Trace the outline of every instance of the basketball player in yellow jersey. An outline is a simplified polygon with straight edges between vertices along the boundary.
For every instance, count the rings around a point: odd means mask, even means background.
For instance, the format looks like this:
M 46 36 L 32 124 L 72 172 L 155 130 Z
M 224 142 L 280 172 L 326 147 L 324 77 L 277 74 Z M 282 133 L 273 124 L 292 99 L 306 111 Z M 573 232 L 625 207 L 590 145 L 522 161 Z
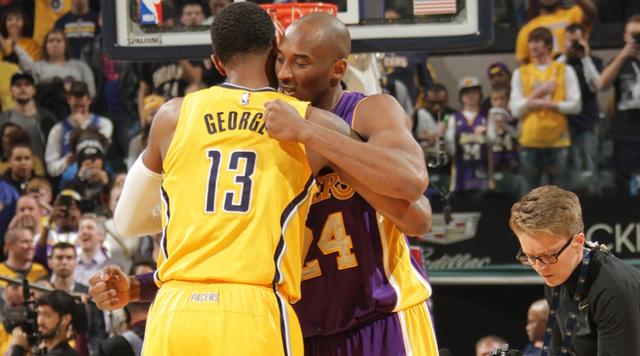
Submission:
M 299 300 L 304 226 L 313 186 L 312 169 L 329 164 L 307 154 L 301 144 L 269 138 L 264 108 L 267 101 L 278 99 L 288 102 L 302 116 L 311 116 L 315 122 L 333 114 L 308 108 L 308 104 L 278 93 L 271 87 L 265 68 L 273 68 L 273 49 L 275 29 L 269 16 L 257 5 L 243 1 L 226 7 L 215 19 L 211 28 L 214 65 L 227 79 L 227 83 L 190 94 L 183 99 L 174 99 L 161 107 L 152 124 L 147 148 L 131 169 L 114 216 L 115 226 L 123 236 L 140 235 L 157 230 L 151 212 L 156 202 L 152 197 L 160 190 L 162 201 L 161 217 L 163 231 L 158 267 L 153 279 L 160 287 L 149 315 L 143 351 L 144 355 L 302 355 L 302 339 L 297 318 L 289 303 Z M 344 133 L 349 134 L 348 126 L 342 125 Z

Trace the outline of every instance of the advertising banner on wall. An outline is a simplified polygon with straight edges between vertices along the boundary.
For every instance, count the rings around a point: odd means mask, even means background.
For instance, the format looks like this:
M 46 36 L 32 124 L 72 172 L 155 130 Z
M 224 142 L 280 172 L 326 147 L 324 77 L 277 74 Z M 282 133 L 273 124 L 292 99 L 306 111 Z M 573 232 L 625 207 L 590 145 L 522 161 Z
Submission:
M 510 209 L 515 200 L 488 197 L 480 207 L 471 211 L 463 211 L 459 207 L 453 211 L 451 221 L 446 225 L 443 213 L 434 212 L 432 230 L 429 234 L 415 238 L 411 238 L 412 254 L 422 262 L 433 284 L 533 284 L 542 282 L 530 267 L 519 264 L 515 258 L 519 245 L 517 239 L 508 226 Z M 585 228 L 585 234 L 588 240 L 605 244 L 615 255 L 640 268 L 640 201 L 636 199 L 606 198 L 581 198 Z

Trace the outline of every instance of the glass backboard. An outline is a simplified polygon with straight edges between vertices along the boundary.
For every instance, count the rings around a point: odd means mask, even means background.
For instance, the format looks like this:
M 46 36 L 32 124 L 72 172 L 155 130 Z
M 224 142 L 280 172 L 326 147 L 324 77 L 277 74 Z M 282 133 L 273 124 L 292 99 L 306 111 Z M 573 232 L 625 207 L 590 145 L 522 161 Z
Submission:
M 445 51 L 466 50 L 489 45 L 493 39 L 491 0 L 330 0 L 325 2 L 336 4 L 339 10 L 338 17 L 350 28 L 353 52 L 426 51 L 432 53 Z M 102 0 L 105 49 L 114 59 L 133 60 L 165 60 L 185 58 L 203 58 L 211 53 L 209 29 L 209 21 L 196 24 L 185 23 L 180 15 L 181 0 Z M 232 0 L 201 0 L 207 17 L 221 4 Z M 255 3 L 272 3 L 273 1 L 256 0 Z

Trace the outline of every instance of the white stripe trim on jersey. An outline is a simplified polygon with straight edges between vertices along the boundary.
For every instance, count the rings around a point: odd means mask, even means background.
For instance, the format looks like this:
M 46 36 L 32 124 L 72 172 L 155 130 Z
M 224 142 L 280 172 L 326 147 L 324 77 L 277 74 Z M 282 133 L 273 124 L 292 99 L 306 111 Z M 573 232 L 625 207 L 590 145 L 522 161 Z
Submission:
M 380 236 L 383 255 L 383 265 L 385 274 L 389 283 L 395 291 L 397 298 L 396 303 L 393 309 L 394 313 L 397 309 L 401 304 L 402 296 L 400 288 L 397 282 L 391 273 L 389 264 L 388 239 L 385 232 L 383 222 L 386 218 L 377 212 L 376 213 L 376 222 L 378 227 L 379 235 Z
M 164 257 L 164 261 L 166 262 L 168 258 L 168 253 L 164 247 L 165 245 L 166 235 L 169 224 L 169 204 L 167 200 L 165 198 L 163 189 L 161 186 L 160 190 L 160 194 L 161 200 L 165 207 L 165 227 L 162 232 L 162 236 L 160 242 L 160 249 L 162 252 Z
M 275 292 L 277 300 L 280 305 L 280 309 L 282 310 L 281 317 L 283 320 L 284 330 L 282 330 L 282 334 L 284 335 L 285 339 L 285 356 L 292 356 L 291 345 L 291 339 L 289 322 L 288 317 L 287 302 L 280 294 L 277 290 Z
M 160 284 L 161 282 L 160 278 L 159 277 L 159 271 L 157 268 L 153 273 L 154 282 L 156 282 L 156 284 Z
M 413 354 L 410 341 L 409 338 L 409 334 L 405 318 L 404 311 L 395 312 L 399 320 L 402 333 L 404 347 L 405 349 L 405 355 L 408 356 L 412 356 Z

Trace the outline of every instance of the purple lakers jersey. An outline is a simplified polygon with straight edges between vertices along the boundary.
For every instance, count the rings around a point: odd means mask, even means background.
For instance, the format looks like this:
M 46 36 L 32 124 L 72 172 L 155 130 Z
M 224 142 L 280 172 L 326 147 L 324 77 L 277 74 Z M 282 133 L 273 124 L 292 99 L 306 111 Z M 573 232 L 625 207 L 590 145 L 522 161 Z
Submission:
M 422 303 L 431 295 L 431 289 L 417 264 L 411 257 L 405 236 L 388 220 L 378 213 L 349 185 L 342 181 L 328 166 L 315 178 L 319 189 L 312 199 L 312 204 L 307 220 L 307 230 L 303 250 L 307 252 L 304 262 L 302 280 L 302 299 L 294 305 L 305 337 L 334 334 L 387 316 L 391 313 Z M 358 104 L 365 96 L 360 93 L 344 92 L 334 112 L 350 125 Z
M 486 140 L 486 132 L 482 133 L 476 133 L 477 128 L 482 126 L 487 127 L 487 119 L 483 114 L 478 114 L 473 120 L 469 120 L 460 112 L 456 112 L 450 120 L 455 120 L 455 142 L 456 146 L 454 159 L 452 167 L 451 191 L 487 190 L 489 185 L 489 159 L 488 146 Z

